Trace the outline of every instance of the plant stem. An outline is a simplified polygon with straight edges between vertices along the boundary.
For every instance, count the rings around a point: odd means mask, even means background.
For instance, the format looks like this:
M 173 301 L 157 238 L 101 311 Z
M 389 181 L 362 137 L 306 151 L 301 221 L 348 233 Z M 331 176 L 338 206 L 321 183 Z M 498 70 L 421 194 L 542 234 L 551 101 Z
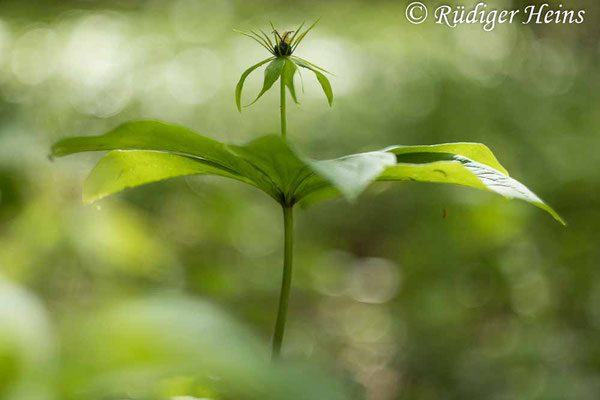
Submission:
M 284 79 L 280 77 L 280 107 L 281 129 L 281 134 L 284 141 L 286 141 L 287 128 L 286 115 L 286 97 Z
M 279 302 L 278 312 L 272 346 L 272 360 L 279 358 L 284 333 L 291 285 L 292 271 L 293 230 L 293 206 L 287 205 L 283 205 L 284 229 L 284 251 L 283 274 Z

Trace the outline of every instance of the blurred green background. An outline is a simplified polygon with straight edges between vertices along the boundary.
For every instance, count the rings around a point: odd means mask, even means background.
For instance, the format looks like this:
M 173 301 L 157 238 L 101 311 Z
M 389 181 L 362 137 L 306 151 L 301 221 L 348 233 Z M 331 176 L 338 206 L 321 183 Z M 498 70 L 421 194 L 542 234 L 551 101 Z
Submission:
M 564 7 L 587 10 L 584 25 L 508 25 L 487 33 L 478 25 L 451 29 L 434 24 L 410 25 L 403 15 L 408 1 L 244 1 L 240 0 L 112 1 L 1 1 L 0 6 L 0 399 L 347 399 L 600 399 L 600 168 L 600 50 L 599 7 L 596 1 L 569 1 Z M 81 155 L 51 162 L 47 157 L 51 143 L 68 135 L 99 134 L 129 119 L 154 118 L 184 125 L 216 139 L 238 143 L 279 130 L 276 90 L 240 114 L 235 109 L 233 89 L 243 69 L 266 57 L 265 50 L 232 29 L 267 28 L 270 20 L 283 30 L 322 17 L 297 53 L 333 72 L 334 108 L 329 108 L 315 81 L 306 74 L 302 106 L 289 106 L 288 136 L 301 153 L 317 158 L 378 149 L 389 145 L 471 141 L 487 143 L 510 172 L 555 208 L 570 224 L 565 229 L 538 209 L 475 190 L 414 183 L 376 184 L 353 205 L 340 200 L 297 211 L 295 272 L 282 365 L 274 368 L 267 362 L 281 276 L 282 234 L 280 208 L 262 193 L 234 182 L 208 177 L 177 179 L 132 190 L 86 207 L 81 202 L 82 182 L 99 154 Z M 248 100 L 260 88 L 262 74 L 252 75 L 245 89 Z M 522 7 L 527 2 L 489 1 L 490 7 Z

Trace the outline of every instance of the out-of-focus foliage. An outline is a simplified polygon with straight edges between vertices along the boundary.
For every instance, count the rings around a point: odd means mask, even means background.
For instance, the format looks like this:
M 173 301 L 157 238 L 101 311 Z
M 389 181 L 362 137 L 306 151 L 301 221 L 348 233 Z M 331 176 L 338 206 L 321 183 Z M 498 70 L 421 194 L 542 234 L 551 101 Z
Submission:
M 90 399 L 120 398 L 151 399 L 170 398 L 182 394 L 223 398 L 270 399 L 303 399 L 319 397 L 342 400 L 349 397 L 349 389 L 344 389 L 333 379 L 317 369 L 301 364 L 272 364 L 266 355 L 267 349 L 244 329 L 225 318 L 220 311 L 209 305 L 179 296 L 165 295 L 125 302 L 94 310 L 94 314 L 67 320 L 63 334 L 69 345 L 63 352 L 60 363 L 55 359 L 53 364 L 48 358 L 48 349 L 52 344 L 51 330 L 47 326 L 43 312 L 35 307 L 27 293 L 20 293 L 20 289 L 3 284 L 2 324 L 9 327 L 3 334 L 2 370 L 4 397 L 13 399 L 44 398 L 79 399 L 84 397 Z
M 331 202 L 298 212 L 295 276 L 283 356 L 293 365 L 325 365 L 325 375 L 309 367 L 308 376 L 335 376 L 340 385 L 358 384 L 360 397 L 371 399 L 597 399 L 600 379 L 600 255 L 596 241 L 600 225 L 598 111 L 600 104 L 598 5 L 591 1 L 571 1 L 569 7 L 587 9 L 584 25 L 509 25 L 485 34 L 478 26 L 449 29 L 430 23 L 410 26 L 404 18 L 405 1 L 265 2 L 178 0 L 170 2 L 3 1 L 0 7 L 0 271 L 0 396 L 7 399 L 68 398 L 89 385 L 108 383 L 113 394 L 120 389 L 113 379 L 124 378 L 122 395 L 172 397 L 218 398 L 217 385 L 207 392 L 203 381 L 191 381 L 188 366 L 200 375 L 205 365 L 180 355 L 197 353 L 207 341 L 185 341 L 179 327 L 148 351 L 146 339 L 160 341 L 161 324 L 198 329 L 204 322 L 188 316 L 215 312 L 214 303 L 239 322 L 222 339 L 258 336 L 258 353 L 267 356 L 281 274 L 281 211 L 263 194 L 241 184 L 207 177 L 183 178 L 139 188 L 88 207 L 81 204 L 81 185 L 97 155 L 84 155 L 51 164 L 46 157 L 49 144 L 67 136 L 103 133 L 130 119 L 156 118 L 186 126 L 221 141 L 241 143 L 278 130 L 277 93 L 266 93 L 260 103 L 238 114 L 233 92 L 241 71 L 264 58 L 264 50 L 231 31 L 274 23 L 292 30 L 301 21 L 323 17 L 296 53 L 336 74 L 330 80 L 337 98 L 333 109 L 325 105 L 318 82 L 306 79 L 301 108 L 289 103 L 288 135 L 294 146 L 314 159 L 378 149 L 391 143 L 412 144 L 469 141 L 486 143 L 518 181 L 527 182 L 570 223 L 567 230 L 529 206 L 467 189 L 407 183 L 375 186 L 353 204 Z M 246 82 L 248 92 L 259 93 L 263 80 L 255 73 Z M 297 387 L 293 370 L 278 388 Z M 210 363 L 231 359 L 216 346 L 208 353 L 220 353 Z M 258 359 L 255 375 L 272 372 Z M 153 376 L 149 384 L 135 385 L 147 372 Z M 171 378 L 156 378 L 157 363 Z M 510 7 L 512 2 L 489 2 L 489 7 Z M 243 370 L 226 370 L 231 378 Z

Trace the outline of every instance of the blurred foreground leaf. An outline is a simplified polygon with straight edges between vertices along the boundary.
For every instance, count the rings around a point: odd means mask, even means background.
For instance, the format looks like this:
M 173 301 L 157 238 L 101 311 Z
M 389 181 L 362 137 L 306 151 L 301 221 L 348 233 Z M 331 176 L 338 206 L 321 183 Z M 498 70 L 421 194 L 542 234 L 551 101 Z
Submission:
M 21 288 L 0 278 L 0 399 L 15 400 L 28 400 L 34 398 L 52 398 L 50 393 L 55 371 L 51 367 L 54 359 L 55 345 L 49 320 L 43 307 L 33 295 Z
M 129 301 L 107 309 L 92 316 L 73 332 L 75 344 L 69 350 L 67 362 L 71 369 L 67 373 L 70 378 L 66 395 L 68 399 L 94 399 L 117 398 L 140 399 L 163 399 L 177 396 L 212 397 L 220 399 L 240 399 L 272 400 L 287 399 L 291 400 L 318 399 L 340 400 L 352 398 L 352 393 L 323 369 L 301 363 L 278 362 L 274 364 L 265 356 L 268 352 L 262 342 L 241 326 L 227 317 L 217 308 L 203 302 L 180 296 L 157 296 L 151 298 Z

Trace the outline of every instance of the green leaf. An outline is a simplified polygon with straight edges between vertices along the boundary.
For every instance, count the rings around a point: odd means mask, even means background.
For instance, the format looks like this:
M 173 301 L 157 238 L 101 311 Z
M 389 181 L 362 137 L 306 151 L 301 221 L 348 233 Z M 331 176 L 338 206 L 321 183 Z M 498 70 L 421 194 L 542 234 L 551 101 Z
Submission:
M 434 154 L 446 154 L 451 156 L 460 155 L 493 168 L 508 176 L 508 171 L 501 165 L 488 147 L 480 143 L 459 142 L 452 143 L 429 145 L 405 146 L 394 146 L 383 149 L 397 155 L 399 163 L 405 161 L 410 162 L 411 158 L 418 154 L 425 154 L 430 158 Z M 428 161 L 437 161 L 429 158 Z
M 462 156 L 454 155 L 452 161 L 439 161 L 421 164 L 400 163 L 385 170 L 377 179 L 381 181 L 399 180 L 404 181 L 415 181 L 441 183 L 460 185 L 491 191 L 508 198 L 514 198 L 526 201 L 546 211 L 553 216 L 556 220 L 565 225 L 564 221 L 556 212 L 525 186 L 521 183 L 498 170 L 484 164 Z
M 274 187 L 278 188 L 280 196 L 284 196 L 290 199 L 295 192 L 295 187 L 306 178 L 312 174 L 311 170 L 279 136 L 275 135 L 268 135 L 255 140 L 244 146 L 237 146 L 231 145 L 230 148 L 239 156 L 269 177 Z
M 254 185 L 250 179 L 197 159 L 168 153 L 144 151 L 131 151 L 117 150 L 107 154 L 98 162 L 84 183 L 83 196 L 83 201 L 88 204 L 120 191 L 150 183 L 181 176 L 207 174 L 223 176 Z
M 145 120 L 128 122 L 101 136 L 91 136 L 67 138 L 56 143 L 52 148 L 52 155 L 58 157 L 80 152 L 95 151 L 124 150 L 145 150 L 165 152 L 196 158 L 232 174 L 236 174 L 247 178 L 271 196 L 276 196 L 277 192 L 267 177 L 246 161 L 232 152 L 228 145 L 198 134 L 186 128 L 157 121 Z
M 426 146 L 397 146 L 378 151 L 351 155 L 332 160 L 316 161 L 300 157 L 278 136 L 264 136 L 244 146 L 227 145 L 184 128 L 155 121 L 137 121 L 124 124 L 103 136 L 69 138 L 56 143 L 52 149 L 53 155 L 60 156 L 86 151 L 123 150 L 139 150 L 112 152 L 103 158 L 89 176 L 84 189 L 84 199 L 89 202 L 124 189 L 177 176 L 200 174 L 213 174 L 238 180 L 260 188 L 280 203 L 293 204 L 299 201 L 316 202 L 341 194 L 351 201 L 374 181 L 420 181 L 461 185 L 490 191 L 506 197 L 524 200 L 548 212 L 559 222 L 565 223 L 558 214 L 525 186 L 509 176 L 489 149 L 485 145 L 474 143 L 454 143 Z
M 302 209 L 307 209 L 316 204 L 322 202 L 335 199 L 341 195 L 341 192 L 334 187 L 327 183 L 324 187 L 322 187 L 318 190 L 308 192 L 303 195 L 296 200 Z
M 275 187 L 279 188 L 282 195 L 291 202 L 296 202 L 311 193 L 330 187 L 343 195 L 349 200 L 353 200 L 388 167 L 396 163 L 396 157 L 391 152 L 379 151 L 352 155 L 332 160 L 318 161 L 300 157 L 279 136 L 271 135 L 262 137 L 244 146 L 230 146 L 233 151 L 271 179 Z
M 353 199 L 373 181 L 415 181 L 454 184 L 486 190 L 496 193 L 508 198 L 514 198 L 526 201 L 548 212 L 558 221 L 565 225 L 564 220 L 549 206 L 525 186 L 508 175 L 490 150 L 485 145 L 474 143 L 451 143 L 431 146 L 396 146 L 381 151 L 354 155 L 326 161 L 306 161 L 316 173 L 307 177 L 298 187 L 295 196 L 304 203 L 313 203 L 334 197 L 336 193 L 344 195 L 347 199 Z M 382 157 L 385 153 L 393 153 L 398 160 Z
M 261 91 L 253 102 L 247 105 L 249 106 L 253 104 L 260 99 L 265 92 L 269 90 L 278 79 L 281 74 L 283 67 L 285 63 L 285 58 L 279 57 L 272 60 L 265 70 L 264 77 L 263 87 Z
M 103 135 L 97 136 L 82 136 L 63 139 L 52 146 L 52 155 L 59 157 L 81 152 L 114 150 L 118 149 L 127 150 L 148 150 L 172 152 L 198 157 L 236 169 L 239 161 L 230 151 L 225 144 L 201 135 L 184 127 L 151 120 L 139 120 L 125 123 Z
M 294 75 L 298 69 L 295 63 L 291 59 L 287 58 L 285 60 L 285 64 L 282 71 L 282 78 L 284 83 L 287 87 L 290 93 L 293 100 L 296 104 L 299 104 L 297 98 L 295 90 L 294 81 Z
M 350 200 L 354 199 L 389 166 L 396 164 L 396 157 L 389 152 L 379 151 L 352 155 L 332 160 L 317 161 L 298 156 L 279 136 L 274 135 L 262 137 L 244 146 L 231 146 L 232 150 L 270 178 L 274 186 L 278 188 L 283 196 L 293 203 L 310 194 L 330 186 Z
M 298 58 L 294 56 L 294 62 L 299 66 L 308 69 L 314 73 L 317 78 L 328 100 L 328 104 L 332 107 L 333 99 L 333 94 L 330 82 L 329 82 L 328 78 L 315 67 L 305 61 Z
M 235 95 L 236 101 L 236 105 L 240 113 L 242 109 L 241 102 L 241 97 L 243 86 L 247 77 L 256 69 L 261 66 L 270 61 L 274 59 L 271 57 L 260 62 L 252 66 L 245 71 L 244 71 L 239 80 L 236 86 Z

